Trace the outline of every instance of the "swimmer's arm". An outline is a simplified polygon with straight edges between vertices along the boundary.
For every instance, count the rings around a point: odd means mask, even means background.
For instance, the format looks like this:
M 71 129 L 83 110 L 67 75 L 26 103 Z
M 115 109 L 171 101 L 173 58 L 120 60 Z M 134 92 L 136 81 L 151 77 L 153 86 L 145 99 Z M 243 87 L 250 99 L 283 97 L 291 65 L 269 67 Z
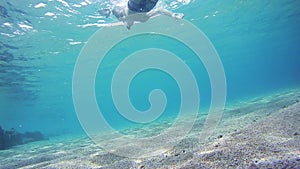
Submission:
M 99 27 L 107 27 L 120 26 L 124 26 L 124 22 L 115 22 L 111 23 L 94 23 L 90 24 L 80 25 L 78 27 L 86 28 L 87 27 L 94 27 L 92 26 Z
M 180 13 L 174 13 L 166 9 L 162 8 L 159 8 L 152 10 L 146 14 L 151 18 L 159 15 L 165 15 L 171 17 L 175 19 L 182 19 L 184 16 L 184 14 Z

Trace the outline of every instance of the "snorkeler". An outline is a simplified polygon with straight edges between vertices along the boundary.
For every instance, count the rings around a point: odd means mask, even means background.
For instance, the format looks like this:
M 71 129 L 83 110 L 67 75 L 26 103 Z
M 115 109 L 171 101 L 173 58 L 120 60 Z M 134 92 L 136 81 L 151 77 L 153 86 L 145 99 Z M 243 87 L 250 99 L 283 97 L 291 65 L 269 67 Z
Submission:
M 181 13 L 174 13 L 166 9 L 162 8 L 158 8 L 154 9 L 158 1 L 159 0 L 128 0 L 127 3 L 119 4 L 114 5 L 112 9 L 100 9 L 98 12 L 106 17 L 109 17 L 111 13 L 120 21 L 122 25 L 125 25 L 129 30 L 135 22 L 145 22 L 151 18 L 152 18 L 159 15 L 164 15 L 172 17 L 175 19 L 182 19 L 185 15 Z M 108 26 L 111 26 L 120 25 L 120 23 L 116 24 L 117 23 L 113 23 Z

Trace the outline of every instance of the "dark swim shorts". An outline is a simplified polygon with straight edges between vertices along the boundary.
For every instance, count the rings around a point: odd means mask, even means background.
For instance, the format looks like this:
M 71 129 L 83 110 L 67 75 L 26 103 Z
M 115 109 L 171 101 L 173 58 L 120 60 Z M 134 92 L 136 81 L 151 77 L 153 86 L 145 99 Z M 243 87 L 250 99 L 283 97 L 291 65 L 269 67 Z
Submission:
M 128 3 L 128 7 L 131 11 L 138 12 L 148 12 L 153 9 L 158 1 L 159 0 L 129 0 Z

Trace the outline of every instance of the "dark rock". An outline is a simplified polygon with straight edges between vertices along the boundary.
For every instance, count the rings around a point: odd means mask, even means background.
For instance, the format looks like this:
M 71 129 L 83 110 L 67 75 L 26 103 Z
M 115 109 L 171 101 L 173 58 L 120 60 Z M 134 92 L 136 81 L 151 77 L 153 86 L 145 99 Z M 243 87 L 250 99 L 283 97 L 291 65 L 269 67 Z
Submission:
M 217 139 L 218 138 L 222 138 L 224 136 L 222 135 L 218 135 Z
M 10 130 L 5 130 L 0 127 L 0 150 L 8 149 L 9 148 L 13 146 L 22 144 L 34 141 L 44 140 L 45 138 L 41 132 L 27 132 L 23 134 L 19 132 L 18 132 L 13 128 Z
M 296 136 L 299 135 L 299 134 L 300 133 L 296 132 L 292 135 Z
M 23 143 L 21 133 L 17 132 L 13 127 L 11 130 L 5 131 L 4 138 L 5 141 L 4 142 L 7 147 L 9 147 L 21 144 Z
M 4 134 L 4 131 L 0 125 L 0 136 Z
M 35 141 L 45 140 L 44 136 L 41 132 L 37 131 L 33 132 L 25 132 L 23 135 L 24 143 Z
M 4 131 L 1 127 L 0 125 L 0 150 L 1 150 L 5 149 L 4 144 L 5 146 L 4 141 Z

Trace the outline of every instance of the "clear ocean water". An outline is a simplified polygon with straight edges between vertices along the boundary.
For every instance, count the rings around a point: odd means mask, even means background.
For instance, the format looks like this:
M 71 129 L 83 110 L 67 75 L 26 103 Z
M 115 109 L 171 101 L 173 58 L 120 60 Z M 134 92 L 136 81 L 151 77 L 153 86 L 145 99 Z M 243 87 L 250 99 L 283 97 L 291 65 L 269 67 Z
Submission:
M 103 18 L 96 12 L 101 8 L 109 6 L 109 1 L 99 0 L 6 0 L 0 0 L 0 126 L 5 129 L 13 128 L 21 132 L 38 130 L 50 137 L 59 135 L 84 133 L 75 113 L 72 97 L 72 82 L 74 67 L 79 54 L 83 46 L 94 33 L 101 28 L 92 26 L 83 28 L 78 25 L 113 22 L 115 18 Z M 264 95 L 288 88 L 299 87 L 300 83 L 300 1 L 294 0 L 274 0 L 270 1 L 254 0 L 229 0 L 225 1 L 207 0 L 180 0 L 176 1 L 168 0 L 159 3 L 171 11 L 185 13 L 184 19 L 192 23 L 205 33 L 216 49 L 223 64 L 226 76 L 227 88 L 227 104 L 254 97 Z M 110 86 L 111 76 L 116 67 L 130 52 L 150 46 L 164 49 L 175 52 L 182 57 L 194 72 L 201 94 L 201 103 L 200 112 L 205 112 L 210 103 L 210 85 L 207 73 L 202 63 L 194 57 L 189 58 L 189 51 L 176 42 L 166 38 L 145 35 L 130 38 L 113 48 L 103 62 L 103 66 L 98 69 L 96 80 L 96 96 L 101 102 L 102 108 L 109 122 L 116 128 L 126 126 L 130 124 L 118 114 L 110 96 Z M 130 92 L 132 103 L 138 110 L 145 110 L 149 108 L 148 96 L 151 89 L 160 88 L 165 92 L 168 102 L 165 112 L 167 117 L 176 115 L 180 102 L 180 94 L 175 81 L 169 75 L 154 70 L 145 72 L 133 80 Z

